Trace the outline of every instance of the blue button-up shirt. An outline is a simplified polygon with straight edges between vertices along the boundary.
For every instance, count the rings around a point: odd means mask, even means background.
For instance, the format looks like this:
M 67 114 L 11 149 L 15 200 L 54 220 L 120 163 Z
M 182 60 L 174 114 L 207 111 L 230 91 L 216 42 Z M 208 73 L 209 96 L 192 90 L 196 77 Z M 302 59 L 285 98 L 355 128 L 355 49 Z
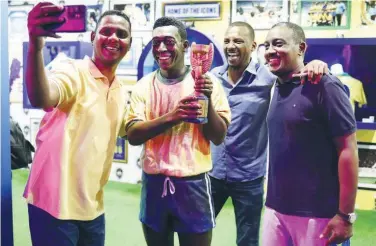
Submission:
M 242 76 L 236 84 L 232 85 L 228 80 L 227 65 L 214 68 L 212 71 L 221 81 L 226 94 L 231 109 L 232 119 L 228 129 L 227 135 L 223 143 L 219 146 L 211 145 L 213 169 L 209 174 L 215 178 L 225 180 L 229 182 L 239 182 L 250 181 L 265 176 L 266 170 L 267 148 L 267 133 L 266 118 L 270 101 L 270 94 L 272 86 L 276 79 L 266 66 L 251 61 Z

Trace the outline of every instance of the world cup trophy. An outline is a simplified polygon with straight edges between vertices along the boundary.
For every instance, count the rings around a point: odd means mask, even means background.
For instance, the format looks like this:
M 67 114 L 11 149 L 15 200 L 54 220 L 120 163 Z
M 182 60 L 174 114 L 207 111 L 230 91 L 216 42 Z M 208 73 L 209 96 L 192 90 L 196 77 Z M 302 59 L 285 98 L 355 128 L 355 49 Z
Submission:
M 195 81 L 202 75 L 209 71 L 211 67 L 213 59 L 214 48 L 212 42 L 208 45 L 200 44 L 196 44 L 194 41 L 191 46 L 191 51 L 190 58 L 192 70 L 191 74 Z M 191 120 L 187 120 L 187 122 L 195 123 L 200 124 L 204 124 L 208 121 L 207 117 L 208 109 L 208 97 L 202 93 L 195 90 L 194 95 L 198 100 L 198 102 L 201 106 L 202 113 L 195 119 Z

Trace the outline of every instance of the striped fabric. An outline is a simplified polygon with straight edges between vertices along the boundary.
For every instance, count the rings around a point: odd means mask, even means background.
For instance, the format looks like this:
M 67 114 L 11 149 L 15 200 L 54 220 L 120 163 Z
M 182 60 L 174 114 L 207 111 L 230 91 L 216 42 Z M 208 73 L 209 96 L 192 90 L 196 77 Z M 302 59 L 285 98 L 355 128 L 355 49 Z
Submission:
M 182 122 L 150 140 L 146 141 L 144 151 L 141 158 L 143 165 L 143 170 L 149 174 L 163 174 L 167 176 L 183 177 L 195 175 L 207 172 L 212 169 L 212 165 L 209 140 L 206 139 L 203 133 L 203 125 Z M 136 85 L 133 90 L 131 98 L 131 103 L 126 121 L 126 128 L 132 121 L 147 121 L 155 119 L 166 114 L 174 109 L 182 98 L 193 94 L 194 90 L 194 81 L 190 73 L 187 73 L 184 79 L 175 83 L 167 83 L 159 80 L 159 76 L 154 72 L 141 79 Z M 207 73 L 210 77 L 213 83 L 212 103 L 217 113 L 229 123 L 231 119 L 230 111 L 226 96 L 220 83 L 214 75 Z

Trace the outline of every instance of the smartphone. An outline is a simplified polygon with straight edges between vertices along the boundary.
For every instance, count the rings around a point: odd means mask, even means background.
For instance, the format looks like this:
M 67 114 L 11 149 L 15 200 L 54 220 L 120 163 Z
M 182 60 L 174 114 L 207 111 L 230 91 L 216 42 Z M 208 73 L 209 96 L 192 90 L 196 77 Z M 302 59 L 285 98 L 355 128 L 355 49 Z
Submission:
M 59 16 L 64 18 L 64 22 L 63 23 L 55 24 L 47 24 L 45 27 L 46 29 L 51 30 L 55 32 L 86 32 L 87 18 L 87 9 L 85 5 L 66 5 L 68 6 L 64 6 L 64 8 L 63 12 L 61 12 Z

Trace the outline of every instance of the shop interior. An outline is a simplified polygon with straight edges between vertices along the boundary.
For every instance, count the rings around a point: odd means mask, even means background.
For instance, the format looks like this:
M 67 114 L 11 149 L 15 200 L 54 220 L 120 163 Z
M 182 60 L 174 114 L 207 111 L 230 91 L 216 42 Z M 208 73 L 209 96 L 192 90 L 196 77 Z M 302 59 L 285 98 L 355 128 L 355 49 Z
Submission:
M 307 38 L 308 50 L 305 57 L 306 62 L 317 59 L 327 62 L 331 73 L 337 76 L 349 89 L 357 122 L 357 134 L 360 164 L 359 179 L 359 189 L 355 208 L 364 212 L 364 216 L 376 219 L 376 55 L 376 34 L 375 1 L 364 0 L 350 1 L 342 1 L 346 7 L 344 14 L 336 19 L 324 18 L 330 12 L 331 5 L 337 1 L 281 0 L 266 1 L 224 0 L 57 0 L 52 2 L 68 5 L 83 4 L 87 7 L 86 33 L 62 33 L 60 39 L 47 38 L 45 47 L 43 51 L 46 70 L 50 69 L 60 60 L 67 57 L 81 59 L 92 54 L 90 35 L 101 13 L 109 9 L 115 9 L 123 11 L 131 17 L 133 42 L 130 50 L 118 67 L 117 75 L 128 88 L 128 99 L 131 94 L 132 88 L 140 78 L 158 68 L 151 51 L 152 26 L 155 20 L 163 16 L 175 16 L 186 23 L 189 43 L 214 44 L 214 59 L 212 68 L 227 63 L 222 47 L 226 26 L 233 21 L 246 21 L 254 27 L 256 35 L 255 41 L 259 47 L 251 58 L 263 63 L 263 43 L 268 30 L 272 25 L 281 21 L 295 22 L 304 28 Z M 0 1 L 0 25 L 2 32 L 0 43 L 1 94 L 1 195 L 2 245 L 31 246 L 27 223 L 27 207 L 22 195 L 29 169 L 10 171 L 8 116 L 18 122 L 26 138 L 35 146 L 35 140 L 44 111 L 32 107 L 27 96 L 24 78 L 28 44 L 27 23 L 27 14 L 38 0 L 16 1 Z M 108 211 L 106 245 L 112 246 L 123 245 L 144 245 L 142 229 L 138 221 L 139 192 L 142 172 L 140 161 L 142 146 L 132 146 L 124 138 L 118 138 L 116 145 L 110 179 L 106 192 L 108 192 L 106 210 Z M 226 207 L 226 211 L 218 219 L 218 225 L 213 234 L 213 246 L 234 245 L 236 235 L 231 201 Z M 369 224 L 370 229 L 364 229 L 365 240 L 355 238 L 353 245 L 371 245 L 376 235 Z M 189 49 L 185 61 L 189 64 Z

